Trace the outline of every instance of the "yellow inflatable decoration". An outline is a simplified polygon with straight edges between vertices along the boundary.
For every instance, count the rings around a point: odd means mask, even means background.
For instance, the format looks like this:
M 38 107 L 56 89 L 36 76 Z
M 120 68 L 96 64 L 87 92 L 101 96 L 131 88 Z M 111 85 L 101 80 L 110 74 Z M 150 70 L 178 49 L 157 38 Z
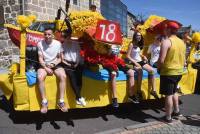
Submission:
M 37 85 L 29 86 L 27 85 L 26 76 L 24 75 L 25 71 L 25 63 L 24 59 L 25 55 L 25 44 L 26 46 L 25 37 L 26 32 L 25 28 L 29 25 L 29 22 L 23 22 L 23 17 L 18 21 L 22 28 L 21 40 L 20 55 L 20 64 L 12 64 L 11 70 L 9 74 L 1 74 L 0 79 L 0 86 L 8 100 L 12 95 L 13 101 L 14 109 L 18 111 L 22 111 L 26 110 L 31 111 L 36 111 L 40 109 L 40 103 L 41 101 L 39 93 L 38 86 Z M 111 92 L 110 85 L 109 81 L 105 80 L 95 80 L 95 79 L 83 76 L 83 85 L 81 94 L 86 100 L 87 104 L 84 108 L 97 107 L 105 106 L 111 104 Z M 88 23 L 95 25 L 97 21 L 95 19 L 103 17 L 98 14 L 91 17 L 89 12 L 75 12 L 71 13 L 70 17 L 72 21 L 72 26 L 74 30 L 73 34 L 79 37 L 81 36 L 83 31 L 88 27 Z M 56 77 L 52 76 L 48 76 L 45 82 L 47 96 L 49 103 L 48 109 L 56 109 L 58 89 L 57 91 Z M 196 74 L 195 70 L 189 66 L 187 73 L 183 77 L 180 83 L 181 88 L 183 93 L 188 94 L 193 93 L 195 84 Z M 119 103 L 127 102 L 128 91 L 126 89 L 126 81 L 117 81 L 117 94 Z M 80 106 L 76 105 L 74 93 L 73 93 L 69 82 L 67 81 L 65 100 L 69 108 L 83 108 Z M 142 85 L 143 99 L 154 99 L 150 95 L 148 89 L 148 80 L 144 78 Z M 157 92 L 159 92 L 159 78 L 156 78 L 156 82 Z M 125 39 L 123 44 L 128 44 L 130 40 Z M 127 50 L 127 46 L 122 46 L 123 50 Z M 144 24 L 145 30 L 147 27 L 148 23 Z M 137 85 L 135 85 L 135 89 L 137 89 Z

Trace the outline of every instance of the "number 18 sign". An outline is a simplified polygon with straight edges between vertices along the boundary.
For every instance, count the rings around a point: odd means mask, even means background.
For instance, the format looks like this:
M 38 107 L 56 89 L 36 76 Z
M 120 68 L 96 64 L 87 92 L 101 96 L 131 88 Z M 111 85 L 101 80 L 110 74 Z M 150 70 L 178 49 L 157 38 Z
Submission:
M 116 22 L 105 20 L 100 20 L 97 22 L 97 26 L 95 35 L 95 39 L 99 41 L 102 41 L 108 43 L 116 44 L 121 45 L 122 41 L 121 31 L 120 28 L 120 24 Z

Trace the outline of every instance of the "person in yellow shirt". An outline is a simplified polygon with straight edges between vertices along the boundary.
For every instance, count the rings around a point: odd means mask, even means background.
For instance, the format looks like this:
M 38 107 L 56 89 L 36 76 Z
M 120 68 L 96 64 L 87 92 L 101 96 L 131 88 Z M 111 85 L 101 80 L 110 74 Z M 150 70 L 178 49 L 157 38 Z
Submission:
M 166 95 L 165 96 L 165 111 L 166 111 L 164 120 L 169 123 L 173 122 L 173 117 L 182 116 L 179 109 L 179 104 L 177 92 L 177 85 L 181 78 L 184 71 L 185 55 L 186 47 L 184 43 L 181 39 L 176 36 L 176 34 L 178 30 L 181 26 L 181 24 L 175 21 L 167 20 L 163 22 L 163 33 L 165 37 L 162 41 L 160 54 L 158 62 L 158 71 L 160 74 L 160 94 Z

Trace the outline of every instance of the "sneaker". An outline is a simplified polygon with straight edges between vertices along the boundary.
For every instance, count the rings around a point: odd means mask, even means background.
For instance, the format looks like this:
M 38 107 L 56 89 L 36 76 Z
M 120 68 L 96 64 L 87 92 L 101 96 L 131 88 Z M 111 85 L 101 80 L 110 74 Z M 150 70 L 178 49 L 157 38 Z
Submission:
M 138 93 L 138 97 L 141 101 L 143 98 L 142 91 L 138 91 L 137 95 Z
M 139 98 L 140 97 L 136 96 L 132 95 L 134 96 L 129 96 L 128 99 L 129 101 L 134 103 L 137 104 L 139 103 Z
M 177 113 L 173 112 L 172 115 L 172 117 L 183 117 L 183 116 L 180 112 L 180 111 Z
M 42 106 L 40 110 L 40 111 L 42 114 L 46 114 L 48 111 L 48 102 L 42 102 L 41 105 Z
M 68 110 L 68 109 L 65 104 L 65 102 L 59 102 L 57 105 L 59 109 L 63 112 L 67 112 Z
M 76 101 L 77 105 L 79 105 L 86 106 L 86 102 L 84 98 L 82 96 L 80 99 L 79 97 Z
M 153 96 L 154 96 L 155 99 L 159 99 L 158 95 L 157 95 L 156 91 L 152 91 L 149 93 Z
M 118 108 L 119 106 L 118 101 L 117 103 L 117 98 L 113 98 L 112 101 L 112 105 L 114 108 Z
M 167 119 L 165 115 L 162 119 L 164 122 L 169 123 L 173 123 L 175 120 L 173 118 Z

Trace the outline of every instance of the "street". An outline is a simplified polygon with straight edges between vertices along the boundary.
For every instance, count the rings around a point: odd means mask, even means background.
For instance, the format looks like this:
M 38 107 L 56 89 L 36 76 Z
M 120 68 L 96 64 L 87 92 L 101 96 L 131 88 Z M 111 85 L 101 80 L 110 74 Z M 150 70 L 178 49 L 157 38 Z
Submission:
M 17 134 L 25 134 L 30 133 L 47 134 L 45 133 L 52 134 L 58 133 L 77 134 L 91 134 L 101 132 L 118 128 L 123 128 L 127 126 L 140 124 L 159 120 L 164 114 L 163 109 L 164 99 L 158 100 L 152 100 L 144 101 L 139 104 L 133 104 L 129 103 L 125 104 L 121 104 L 119 109 L 114 109 L 109 106 L 100 108 L 80 109 L 73 109 L 66 113 L 62 113 L 57 110 L 49 111 L 47 115 L 42 115 L 38 112 L 17 112 L 12 109 L 11 103 L 6 101 L 4 97 L 1 91 L 0 108 L 0 130 L 1 128 L 0 134 L 10 134 L 8 133 Z M 198 114 L 200 113 L 200 107 L 199 103 L 200 97 L 199 95 L 187 95 L 181 97 L 181 103 L 180 107 L 182 113 L 186 116 Z

